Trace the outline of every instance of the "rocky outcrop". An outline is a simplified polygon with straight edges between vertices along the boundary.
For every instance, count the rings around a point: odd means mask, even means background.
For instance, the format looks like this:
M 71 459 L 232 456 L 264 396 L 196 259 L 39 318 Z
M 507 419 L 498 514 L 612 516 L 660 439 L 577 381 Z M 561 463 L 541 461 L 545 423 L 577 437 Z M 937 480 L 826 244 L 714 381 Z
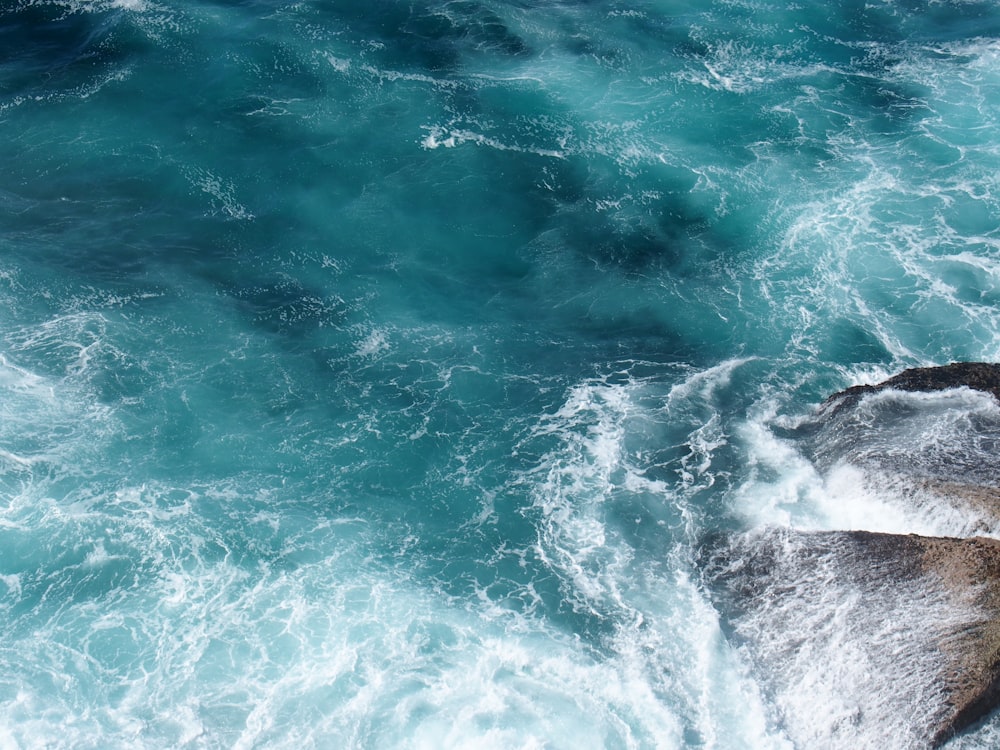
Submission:
M 856 531 L 806 532 L 773 529 L 763 533 L 733 537 L 708 555 L 705 571 L 732 640 L 743 649 L 778 711 L 777 721 L 798 747 L 935 748 L 992 711 L 1000 697 L 1000 542 L 990 539 L 933 538 Z
M 844 464 L 861 470 L 870 493 L 892 497 L 911 508 L 920 508 L 930 513 L 934 504 L 965 515 L 969 522 L 964 528 L 952 527 L 951 535 L 1000 534 L 1000 365 L 981 363 L 958 363 L 942 367 L 910 369 L 877 385 L 855 386 L 832 396 L 792 437 L 820 471 L 826 473 Z
M 908 369 L 895 376 L 875 385 L 860 385 L 851 387 L 832 396 L 824 403 L 824 408 L 830 408 L 836 411 L 856 405 L 861 398 L 869 394 L 890 389 L 894 390 L 914 392 L 933 392 L 964 387 L 989 393 L 1000 402 L 1000 365 L 989 363 L 973 363 L 962 362 L 938 367 Z
M 713 594 L 729 638 L 742 650 L 775 708 L 775 719 L 798 747 L 936 748 L 1000 707 L 1000 540 L 971 535 L 1000 533 L 1000 364 L 958 363 L 943 367 L 911 369 L 876 385 L 855 386 L 830 397 L 811 420 L 790 435 L 823 473 L 847 465 L 857 469 L 868 491 L 924 517 L 960 518 L 949 537 L 886 534 L 854 530 L 811 532 L 776 529 L 737 534 L 706 544 L 703 562 L 707 587 Z M 961 390 L 987 392 L 996 402 Z
M 912 537 L 922 550 L 921 563 L 929 585 L 939 583 L 957 603 L 957 607 L 969 607 L 973 616 L 959 629 L 953 629 L 941 642 L 943 680 L 948 690 L 947 713 L 934 735 L 934 745 L 939 744 L 993 711 L 1000 703 L 1000 541 L 985 538 L 951 539 Z

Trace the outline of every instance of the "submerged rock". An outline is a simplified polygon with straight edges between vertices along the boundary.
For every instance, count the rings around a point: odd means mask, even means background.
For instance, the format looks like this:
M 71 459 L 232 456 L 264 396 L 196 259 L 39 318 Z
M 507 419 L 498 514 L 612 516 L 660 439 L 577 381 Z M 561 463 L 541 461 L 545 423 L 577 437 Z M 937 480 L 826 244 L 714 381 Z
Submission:
M 774 720 L 798 747 L 934 748 L 991 712 L 1000 697 L 1000 542 L 990 539 L 934 538 L 855 531 L 807 532 L 773 529 L 765 532 L 731 537 L 706 553 L 706 577 L 732 641 L 743 650 L 775 708 Z

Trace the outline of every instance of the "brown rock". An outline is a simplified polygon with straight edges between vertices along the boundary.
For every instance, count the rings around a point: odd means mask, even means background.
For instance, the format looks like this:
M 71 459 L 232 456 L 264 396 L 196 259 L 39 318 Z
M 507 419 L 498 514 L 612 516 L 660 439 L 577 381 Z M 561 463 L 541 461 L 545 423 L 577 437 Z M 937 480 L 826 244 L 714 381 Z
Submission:
M 981 619 L 972 620 L 942 641 L 944 679 L 948 689 L 949 714 L 935 735 L 935 745 L 939 745 L 956 733 L 981 719 L 1000 705 L 1000 541 L 978 537 L 967 539 L 912 537 L 923 549 L 922 564 L 928 575 L 938 577 L 953 597 L 981 614 Z
M 772 529 L 734 536 L 712 547 L 706 559 L 706 584 L 713 593 L 729 637 L 741 649 L 777 711 L 774 720 L 798 747 L 836 748 L 877 747 L 881 750 L 935 749 L 1000 707 L 1000 541 L 990 538 L 927 537 L 855 531 L 804 532 Z M 890 398 L 861 401 L 879 391 L 935 392 L 964 387 L 988 393 L 1000 403 L 1000 364 L 956 363 L 942 367 L 909 369 L 879 384 L 852 387 L 829 398 L 814 418 L 789 433 L 822 473 L 844 464 L 860 469 L 868 490 L 926 517 L 942 511 L 951 534 L 1000 533 L 1000 420 L 995 409 L 983 406 L 983 400 Z
M 936 748 L 995 709 L 1000 701 L 1000 541 L 982 538 L 936 538 L 855 531 L 815 532 L 773 530 L 734 537 L 711 553 L 706 575 L 732 639 L 743 650 L 778 711 L 776 719 L 797 746 L 907 748 Z
M 989 394 L 1000 403 L 1000 365 L 985 363 L 956 363 L 941 367 L 911 369 L 876 385 L 854 386 L 829 398 L 802 432 L 802 449 L 822 473 L 844 463 L 862 470 L 868 490 L 909 503 L 915 509 L 935 504 L 962 512 L 970 519 L 967 525 L 949 526 L 949 534 L 1000 533 L 1000 411 L 981 398 L 923 399 L 907 397 L 862 401 L 868 395 L 884 391 L 931 392 L 951 390 L 963 387 Z

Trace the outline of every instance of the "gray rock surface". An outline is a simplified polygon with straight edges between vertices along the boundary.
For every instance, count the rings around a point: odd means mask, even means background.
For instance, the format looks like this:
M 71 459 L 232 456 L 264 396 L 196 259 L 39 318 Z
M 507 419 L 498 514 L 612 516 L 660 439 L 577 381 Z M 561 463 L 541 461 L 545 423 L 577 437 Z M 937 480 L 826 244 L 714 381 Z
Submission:
M 937 368 L 911 369 L 876 385 L 856 386 L 834 395 L 792 436 L 822 474 L 846 464 L 862 471 L 869 492 L 898 499 L 901 504 L 933 516 L 933 505 L 962 512 L 969 523 L 948 528 L 948 535 L 1000 534 L 1000 365 L 981 363 L 959 363 Z

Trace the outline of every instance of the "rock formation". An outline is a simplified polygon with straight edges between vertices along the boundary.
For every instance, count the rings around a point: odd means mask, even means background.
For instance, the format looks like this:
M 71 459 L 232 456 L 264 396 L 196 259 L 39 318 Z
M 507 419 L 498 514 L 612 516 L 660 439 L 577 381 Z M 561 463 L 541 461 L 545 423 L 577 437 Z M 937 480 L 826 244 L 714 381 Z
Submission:
M 951 535 L 1000 534 L 1000 365 L 977 363 L 958 363 L 942 367 L 910 369 L 877 385 L 854 386 L 829 398 L 812 419 L 806 421 L 795 439 L 822 473 L 844 464 L 860 469 L 871 492 L 899 497 L 910 507 L 937 505 L 961 512 L 969 521 L 963 528 L 951 528 Z
M 856 531 L 806 532 L 773 529 L 763 533 L 732 537 L 706 559 L 706 573 L 733 642 L 744 650 L 776 708 L 776 720 L 798 747 L 934 748 L 994 710 L 1000 697 L 1000 540 L 935 538 Z
M 961 362 L 939 367 L 919 368 L 909 369 L 879 384 L 853 386 L 832 396 L 825 402 L 824 407 L 838 410 L 855 405 L 865 395 L 890 389 L 913 392 L 932 392 L 964 387 L 989 393 L 1000 402 L 1000 364 Z
M 705 545 L 704 574 L 731 640 L 742 650 L 775 708 L 774 720 L 799 747 L 936 748 L 1000 706 L 1000 540 L 978 536 L 963 538 L 887 534 L 852 530 L 812 532 L 769 529 L 730 536 Z M 822 472 L 844 462 L 858 467 L 871 482 L 895 494 L 900 502 L 926 503 L 932 496 L 970 516 L 968 528 L 997 536 L 1000 525 L 1000 410 L 992 401 L 958 391 L 925 398 L 893 395 L 890 391 L 931 393 L 963 388 L 989 393 L 1000 403 L 1000 364 L 960 363 L 943 367 L 908 370 L 878 385 L 852 387 L 831 397 L 794 437 Z

